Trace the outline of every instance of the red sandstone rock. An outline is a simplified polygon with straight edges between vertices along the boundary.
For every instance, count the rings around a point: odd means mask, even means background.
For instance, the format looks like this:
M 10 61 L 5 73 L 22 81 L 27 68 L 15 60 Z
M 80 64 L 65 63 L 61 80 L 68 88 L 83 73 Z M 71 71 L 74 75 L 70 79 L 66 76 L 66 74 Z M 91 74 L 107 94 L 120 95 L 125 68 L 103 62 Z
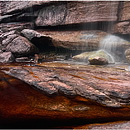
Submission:
M 121 21 L 125 21 L 130 20 L 130 14 L 129 16 L 130 12 L 130 1 L 124 1 L 121 5 L 121 7 L 119 8 L 121 8 L 119 16 L 120 16 L 119 19 Z
M 5 64 L 0 66 L 1 69 L 5 72 L 26 82 L 19 80 L 0 72 L 0 77 L 2 77 L 0 83 L 0 128 L 10 128 L 12 125 L 12 128 L 56 128 L 54 127 L 62 128 L 67 125 L 70 128 L 75 128 L 70 125 L 76 125 L 77 122 L 79 126 L 81 122 L 85 124 L 91 122 L 100 122 L 118 120 L 125 120 L 130 118 L 129 101 L 129 93 L 130 88 L 129 84 L 130 74 L 126 71 L 113 68 L 88 66 L 76 65 L 72 65 L 57 63 L 44 63 L 39 67 L 33 67 L 26 65 L 22 64 L 18 65 L 12 65 L 10 66 Z M 111 125 L 106 126 L 102 126 L 99 128 L 115 128 L 115 125 Z M 118 124 L 118 128 L 128 128 L 124 126 L 129 123 L 123 124 Z M 29 86 L 29 85 L 24 82 L 34 85 L 35 86 Z M 67 121 L 69 124 L 64 123 Z M 61 122 L 62 126 L 59 126 Z
M 97 50 L 99 46 L 99 42 L 108 34 L 106 33 L 105 32 L 96 30 L 97 31 L 60 31 L 60 33 L 57 31 L 39 31 L 41 30 L 37 31 L 43 35 L 43 36 L 50 37 L 50 38 L 52 42 L 53 46 L 57 47 L 61 47 L 72 50 L 82 50 L 84 51 L 89 50 L 93 51 L 91 50 Z
M 130 129 L 130 121 L 124 121 L 120 122 L 114 122 L 108 123 L 98 124 L 86 125 L 75 128 L 76 129 L 91 129 L 92 130 L 98 129 L 102 130 L 100 129 L 104 130 L 111 129 L 116 129 L 125 130 Z
M 122 21 L 124 22 L 120 22 L 114 25 L 113 30 L 114 34 L 115 33 L 121 34 L 119 33 L 124 34 L 129 34 L 130 32 L 130 22 L 128 21 Z
M 20 12 L 20 11 L 25 10 L 29 8 L 32 8 L 33 10 L 33 7 L 47 3 L 49 3 L 49 1 L 2 1 L 1 4 L 1 14 L 3 15 L 4 14 Z
M 100 103 L 106 106 L 113 107 L 119 107 L 119 108 L 125 105 L 129 105 L 129 95 L 130 91 L 129 80 L 129 72 L 123 71 L 124 70 L 121 71 L 117 69 L 99 67 L 88 66 L 76 65 L 72 65 L 57 63 L 44 63 L 39 65 L 44 67 L 41 67 L 12 67 L 6 72 L 30 84 L 35 86 L 41 90 L 45 93 L 49 94 L 51 93 L 52 95 L 55 94 L 59 92 L 63 93 L 64 95 L 68 95 L 72 96 L 75 95 L 79 95 L 90 99 Z
M 33 29 L 34 28 L 34 24 L 32 22 L 28 22 L 24 23 L 19 22 L 17 23 L 13 23 L 7 24 L 9 23 L 4 23 L 0 24 L 1 31 L 4 32 L 8 32 L 16 30 L 17 31 L 21 31 L 26 28 L 27 28 L 31 29 L 29 28 Z
M 105 21 L 116 21 L 117 19 L 117 13 L 118 3 L 120 2 L 101 2 L 97 1 L 99 2 L 73 2 L 63 3 L 55 5 L 51 5 L 45 8 L 44 8 L 39 12 L 38 17 L 36 21 L 36 25 L 39 26 L 45 26 L 52 25 L 50 26 L 59 25 L 69 24 L 84 23 L 90 22 Z

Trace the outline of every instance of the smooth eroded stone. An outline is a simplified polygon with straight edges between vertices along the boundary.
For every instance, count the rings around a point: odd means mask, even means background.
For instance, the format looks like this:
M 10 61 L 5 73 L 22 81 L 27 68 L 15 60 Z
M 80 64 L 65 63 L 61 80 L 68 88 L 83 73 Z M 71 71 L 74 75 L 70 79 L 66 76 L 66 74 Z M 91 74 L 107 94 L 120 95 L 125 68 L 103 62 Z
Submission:
M 109 53 L 104 50 L 101 50 L 97 51 L 93 54 L 88 57 L 88 60 L 90 64 L 95 65 L 104 65 L 110 63 L 114 63 L 114 59 L 113 58 Z

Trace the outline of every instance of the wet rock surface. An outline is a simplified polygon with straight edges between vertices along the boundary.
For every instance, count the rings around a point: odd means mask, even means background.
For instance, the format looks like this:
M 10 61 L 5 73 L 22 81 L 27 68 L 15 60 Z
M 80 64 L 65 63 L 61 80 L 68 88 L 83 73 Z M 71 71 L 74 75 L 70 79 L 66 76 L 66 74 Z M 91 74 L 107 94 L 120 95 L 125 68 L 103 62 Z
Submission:
M 99 50 L 97 51 L 93 54 L 89 56 L 88 60 L 90 64 L 95 65 L 105 65 L 109 63 L 114 63 L 113 59 L 110 57 L 110 54 L 103 50 Z
M 5 72 L 24 81 L 31 85 L 33 85 L 47 94 L 57 94 L 60 92 L 64 94 L 65 95 L 72 96 L 79 95 L 90 99 L 98 102 L 104 105 L 114 107 L 121 107 L 124 105 L 129 105 L 129 72 L 119 70 L 110 68 L 99 67 L 89 66 L 75 65 L 59 63 L 51 62 L 53 63 L 41 63 L 39 67 L 35 67 L 21 66 L 23 67 L 18 66 L 14 67 L 6 67 L 10 70 Z
M 25 62 L 23 63 L 8 63 L 0 64 L 0 128 L 53 128 L 104 129 L 129 129 L 130 111 L 130 67 L 124 64 L 123 67 L 119 65 L 98 66 L 88 65 L 87 63 L 72 61 L 73 54 L 78 54 L 82 51 L 93 51 L 101 49 L 99 45 L 101 43 L 111 45 L 114 52 L 119 55 L 115 58 L 121 57 L 126 58 L 128 63 L 130 61 L 129 50 L 130 46 L 129 42 L 123 39 L 129 40 L 130 28 L 130 21 L 129 10 L 130 2 L 124 1 L 109 1 L 105 2 L 101 1 L 96 2 L 96 1 L 75 2 L 71 1 L 60 2 L 40 1 L 21 1 L 17 2 L 13 1 L 0 1 L 0 62 L 13 62 L 15 57 L 15 62 Z M 61 55 L 57 54 L 57 50 L 62 51 L 63 47 L 67 54 Z M 81 59 L 77 58 L 78 60 L 87 62 L 88 58 L 83 56 Z M 109 33 L 114 33 L 122 36 L 123 40 Z M 38 49 L 43 53 L 41 58 L 40 54 L 36 54 Z M 55 51 L 54 55 L 50 55 L 52 50 Z M 121 122 L 112 122 L 114 121 L 123 121 Z M 114 47 L 118 45 L 118 49 Z
M 2 76 L 0 87 L 0 103 L 1 101 L 0 112 L 1 112 L 0 119 L 1 120 L 0 125 L 1 128 L 67 128 L 74 128 L 80 125 L 85 125 L 80 128 L 86 128 L 85 124 L 90 124 L 96 122 L 104 122 L 120 120 L 129 120 L 130 115 L 129 100 L 130 99 L 129 82 L 130 73 L 122 69 L 117 68 L 105 67 L 100 67 L 81 65 L 74 65 L 59 63 L 53 63 L 43 63 L 36 66 L 33 64 L 26 64 L 21 63 L 19 64 L 6 64 L 0 66 L 0 67 L 3 72 L 0 72 L 1 78 Z M 119 124 L 120 128 L 126 128 L 124 124 Z M 107 126 L 101 126 L 100 128 L 110 128 Z M 109 125 L 113 128 L 116 127 Z M 37 124 L 41 124 L 38 127 Z M 10 75 L 14 76 L 13 77 L 9 76 Z M 96 128 L 99 128 L 98 125 Z M 12 78 L 14 77 L 18 79 Z M 5 72 L 6 74 L 2 73 Z
M 100 129 L 106 130 L 109 129 L 127 129 L 125 130 L 130 129 L 130 122 L 129 121 L 127 122 L 128 121 L 124 122 L 123 121 L 121 122 L 114 122 L 110 124 L 108 123 L 104 124 L 106 123 L 102 124 L 96 124 L 83 126 L 75 128 L 76 129 L 93 129 L 91 130 Z
M 85 52 L 78 55 L 73 56 L 72 59 L 76 61 L 85 62 L 89 63 L 88 62 L 88 60 L 90 64 L 95 65 L 104 65 L 110 63 L 114 63 L 113 59 L 111 58 L 109 53 L 108 53 L 103 50 L 97 50 L 99 51 L 95 51 Z

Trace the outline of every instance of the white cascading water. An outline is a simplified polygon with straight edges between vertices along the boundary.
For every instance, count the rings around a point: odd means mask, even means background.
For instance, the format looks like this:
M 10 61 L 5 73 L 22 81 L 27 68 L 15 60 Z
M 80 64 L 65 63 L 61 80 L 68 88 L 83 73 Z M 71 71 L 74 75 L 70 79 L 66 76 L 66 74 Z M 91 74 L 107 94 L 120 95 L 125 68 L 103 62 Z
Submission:
M 108 35 L 106 36 L 100 41 L 100 45 L 99 49 L 102 49 L 109 53 L 109 54 L 113 60 L 114 64 L 116 62 L 121 62 L 121 57 L 117 54 L 119 53 L 117 52 L 122 53 L 122 49 L 121 51 L 123 43 L 127 42 L 126 41 L 117 36 L 112 35 Z

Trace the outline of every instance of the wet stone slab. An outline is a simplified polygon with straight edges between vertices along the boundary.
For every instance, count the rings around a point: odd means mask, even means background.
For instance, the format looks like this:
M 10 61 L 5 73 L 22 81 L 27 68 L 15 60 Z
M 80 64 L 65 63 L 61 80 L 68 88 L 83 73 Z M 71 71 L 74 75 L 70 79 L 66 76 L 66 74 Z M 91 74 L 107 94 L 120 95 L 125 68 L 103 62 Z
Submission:
M 21 63 L 13 64 L 5 64 L 0 66 L 1 70 L 0 75 L 0 114 L 0 128 L 27 128 L 26 125 L 29 128 L 66 128 L 67 125 L 70 128 L 77 128 L 73 126 L 89 124 L 96 122 L 106 122 L 120 120 L 130 120 L 130 108 L 129 104 L 130 94 L 129 92 L 130 88 L 129 84 L 130 78 L 130 73 L 122 69 L 112 67 L 98 66 L 74 65 L 70 64 L 51 62 L 45 63 L 34 65 L 36 64 L 30 64 Z M 36 125 L 39 124 L 39 126 Z
M 10 69 L 8 71 L 4 70 L 3 71 L 13 76 L 22 80 L 31 85 L 33 85 L 45 93 L 50 95 L 57 94 L 62 94 L 66 96 L 74 96 L 78 95 L 95 101 L 102 104 L 103 105 L 111 107 L 122 107 L 125 105 L 129 105 L 130 103 L 130 83 L 129 85 L 130 77 L 130 73 L 124 70 L 116 69 L 112 67 L 89 66 L 81 65 L 76 65 L 54 62 L 43 63 L 33 67 L 27 65 L 21 66 L 12 66 L 14 67 L 9 66 L 1 67 L 2 69 L 6 68 Z

